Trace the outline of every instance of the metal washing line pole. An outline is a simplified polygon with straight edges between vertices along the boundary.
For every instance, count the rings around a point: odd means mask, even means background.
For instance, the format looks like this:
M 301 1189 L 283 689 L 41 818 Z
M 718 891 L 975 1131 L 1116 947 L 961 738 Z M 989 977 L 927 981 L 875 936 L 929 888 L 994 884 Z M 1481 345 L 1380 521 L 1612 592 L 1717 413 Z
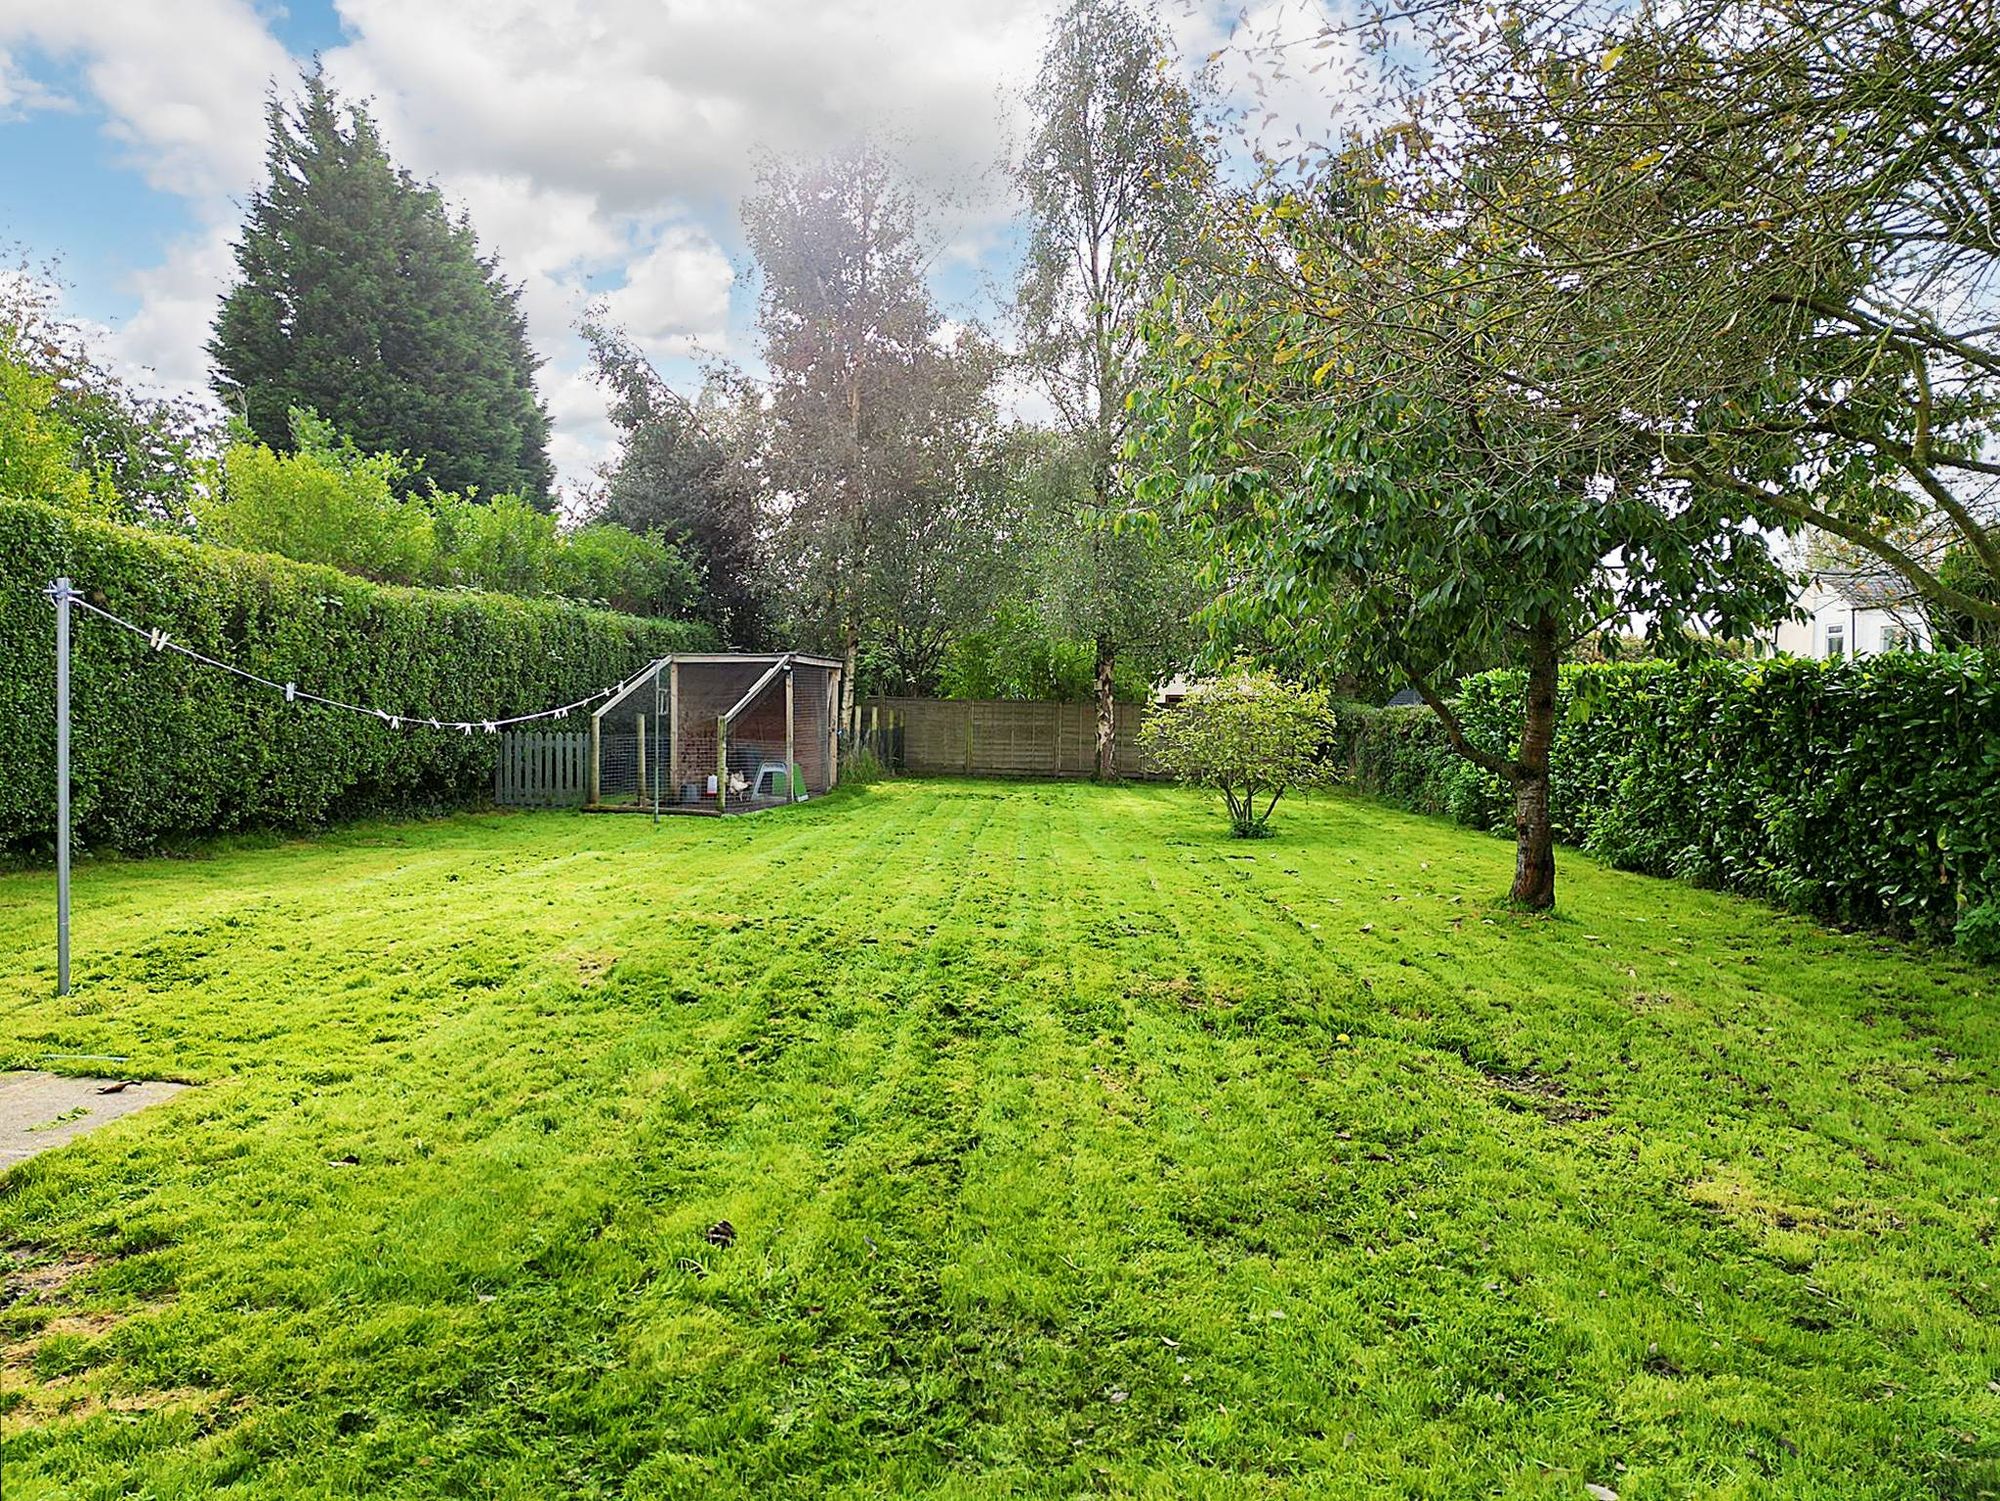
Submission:
M 56 747 L 57 769 L 57 864 L 58 996 L 68 996 L 70 989 L 70 603 L 72 588 L 67 576 L 55 579 L 52 589 L 56 619 Z

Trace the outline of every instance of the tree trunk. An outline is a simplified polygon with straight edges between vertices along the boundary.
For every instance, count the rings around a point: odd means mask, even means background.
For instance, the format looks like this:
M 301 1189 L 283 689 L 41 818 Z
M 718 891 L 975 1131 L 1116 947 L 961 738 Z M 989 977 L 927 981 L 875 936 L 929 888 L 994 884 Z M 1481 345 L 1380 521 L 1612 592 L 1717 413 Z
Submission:
M 1553 617 L 1541 616 L 1530 627 L 1529 666 L 1519 758 L 1513 772 L 1517 845 L 1517 870 L 1510 896 L 1515 903 L 1531 910 L 1548 910 L 1555 903 L 1555 863 L 1549 804 L 1549 763 L 1554 730 L 1557 669 L 1556 629 Z
M 1095 643 L 1096 699 L 1096 732 L 1095 775 L 1098 780 L 1108 780 L 1115 776 L 1115 709 L 1113 693 L 1113 672 L 1115 660 L 1115 648 L 1108 637 L 1099 636 Z
M 859 725 L 857 674 L 859 634 L 858 622 L 850 618 L 846 628 L 844 651 L 844 669 L 841 681 L 840 729 L 851 746 L 858 737 Z

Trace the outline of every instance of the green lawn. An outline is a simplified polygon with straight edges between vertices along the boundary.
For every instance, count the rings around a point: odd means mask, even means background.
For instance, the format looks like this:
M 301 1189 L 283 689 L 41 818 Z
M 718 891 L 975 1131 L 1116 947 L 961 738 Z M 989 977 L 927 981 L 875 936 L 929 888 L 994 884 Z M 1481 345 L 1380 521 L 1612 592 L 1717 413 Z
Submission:
M 36 1066 L 53 1053 L 129 1054 L 129 1071 L 204 1085 L 16 1171 L 0 1190 L 6 1501 L 107 1496 L 1503 1496 L 1970 1498 L 2000 1493 L 1999 1011 L 1992 972 L 1564 856 L 1561 915 L 1531 920 L 1502 907 L 1509 846 L 1357 800 L 1280 807 L 1275 840 L 1232 843 L 1210 807 L 1171 789 L 902 782 L 737 822 L 491 814 L 82 870 L 77 882 L 78 993 L 54 1001 L 47 874 L 0 876 L 0 1061 Z

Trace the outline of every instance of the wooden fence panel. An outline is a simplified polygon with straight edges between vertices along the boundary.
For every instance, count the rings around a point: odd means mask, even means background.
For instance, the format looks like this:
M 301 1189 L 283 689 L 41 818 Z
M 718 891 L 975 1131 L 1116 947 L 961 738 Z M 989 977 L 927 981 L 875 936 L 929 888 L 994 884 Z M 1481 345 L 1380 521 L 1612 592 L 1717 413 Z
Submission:
M 589 736 L 587 732 L 507 731 L 501 735 L 497 754 L 494 796 L 496 803 L 509 806 L 582 806 L 588 794 Z
M 879 724 L 897 723 L 902 729 L 903 769 L 912 773 L 1011 776 L 1086 776 L 1095 770 L 1096 718 L 1095 705 L 1084 703 L 873 698 L 864 702 L 864 723 L 872 710 Z M 1150 706 L 1117 705 L 1114 720 L 1114 767 L 1117 775 L 1139 778 L 1159 775 L 1138 751 L 1137 732 Z
M 1058 772 L 1065 775 L 1091 775 L 1095 771 L 1096 707 L 1089 703 L 1068 703 L 1062 705 L 1058 754 Z
M 972 770 L 968 720 L 960 704 L 940 701 L 898 699 L 883 701 L 901 714 L 904 731 L 905 769 L 917 772 L 967 771 Z
M 1056 732 L 1056 705 L 1031 702 L 972 702 L 967 705 L 972 747 L 972 771 L 1006 775 L 1055 775 L 1060 769 Z

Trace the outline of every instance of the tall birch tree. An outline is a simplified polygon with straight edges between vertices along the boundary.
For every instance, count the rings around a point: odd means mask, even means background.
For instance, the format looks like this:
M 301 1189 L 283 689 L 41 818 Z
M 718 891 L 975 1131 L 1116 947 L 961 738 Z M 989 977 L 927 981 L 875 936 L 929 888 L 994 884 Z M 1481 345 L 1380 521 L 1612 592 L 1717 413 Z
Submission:
M 1014 166 L 1030 221 L 1016 300 L 1025 365 L 1083 455 L 1083 491 L 1077 498 L 1078 544 L 1068 554 L 1071 576 L 1055 594 L 1071 602 L 1065 627 L 1092 641 L 1097 689 L 1097 773 L 1113 772 L 1113 679 L 1135 626 L 1154 638 L 1181 606 L 1170 576 L 1160 569 L 1154 538 L 1115 525 L 1125 508 L 1120 463 L 1141 341 L 1141 314 L 1191 241 L 1211 170 L 1199 123 L 1205 83 L 1183 79 L 1170 39 L 1151 7 L 1128 0 L 1074 0 L 1052 27 L 1027 104 L 1035 126 Z

